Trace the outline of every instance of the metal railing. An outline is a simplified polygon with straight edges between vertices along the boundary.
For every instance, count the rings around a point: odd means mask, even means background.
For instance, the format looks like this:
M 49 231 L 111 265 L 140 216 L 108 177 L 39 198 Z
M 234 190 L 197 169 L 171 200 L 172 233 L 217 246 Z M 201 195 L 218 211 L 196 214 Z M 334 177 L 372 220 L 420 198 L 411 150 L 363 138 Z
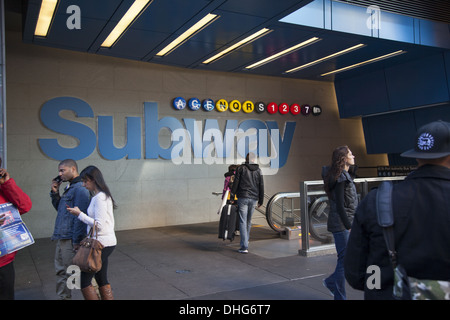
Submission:
M 321 241 L 316 245 L 311 245 L 310 236 L 315 238 L 332 240 L 332 235 L 326 229 L 326 221 L 328 217 L 328 213 L 329 207 L 328 198 L 323 190 L 323 180 L 318 180 L 314 181 L 304 181 L 300 182 L 300 195 L 307 195 L 300 198 L 301 227 L 302 241 L 301 249 L 298 254 L 306 256 L 324 254 L 335 250 L 333 244 L 328 241 Z M 403 180 L 406 176 L 398 176 L 394 177 L 360 178 L 354 180 L 357 190 L 359 199 L 362 200 L 369 192 L 373 188 L 383 181 L 391 180 L 392 181 L 398 181 Z M 318 219 L 318 224 L 312 219 Z
M 327 231 L 327 222 L 330 205 L 324 189 L 322 180 L 316 180 L 314 181 L 304 181 L 300 182 L 300 192 L 283 192 L 277 193 L 272 196 L 264 195 L 266 204 L 256 209 L 257 211 L 265 216 L 269 226 L 275 231 L 280 233 L 285 231 L 287 227 L 300 227 L 301 231 L 301 248 L 298 254 L 307 256 L 312 255 L 326 254 L 335 250 L 333 241 L 333 237 L 331 233 Z M 363 199 L 373 187 L 376 187 L 380 182 L 389 180 L 394 181 L 404 180 L 405 176 L 396 176 L 393 177 L 358 178 L 354 180 L 357 190 L 359 200 Z M 212 194 L 219 196 L 223 192 L 212 192 Z
M 266 219 L 269 225 L 274 231 L 278 232 L 282 232 L 286 226 L 294 226 L 300 224 L 300 207 L 295 205 L 297 203 L 296 199 L 300 197 L 300 192 L 281 192 L 277 193 L 270 198 L 267 204 L 265 213 Z

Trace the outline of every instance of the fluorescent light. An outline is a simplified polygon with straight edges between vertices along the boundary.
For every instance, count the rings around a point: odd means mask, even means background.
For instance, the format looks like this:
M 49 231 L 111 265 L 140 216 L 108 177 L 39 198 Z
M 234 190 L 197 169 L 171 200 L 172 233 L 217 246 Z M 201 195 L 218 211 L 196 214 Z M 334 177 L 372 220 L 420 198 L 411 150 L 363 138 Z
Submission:
M 321 74 L 322 77 L 325 76 L 345 71 L 362 66 L 368 64 L 383 60 L 392 57 L 405 53 L 407 52 L 403 50 L 399 50 L 395 52 L 394 52 L 375 58 L 365 61 L 352 65 L 336 70 L 327 73 Z
M 350 52 L 357 49 L 361 48 L 365 46 L 364 44 L 359 44 L 343 50 L 327 56 L 319 59 L 300 66 L 286 71 L 285 73 L 291 73 L 296 72 L 302 69 L 308 68 L 309 67 L 327 60 L 336 57 Z
M 105 40 L 101 45 L 101 47 L 111 47 L 124 32 L 129 26 L 144 9 L 148 4 L 151 0 L 135 0 L 134 2 Z
M 50 26 L 58 0 L 43 0 L 41 6 L 37 23 L 34 34 L 35 36 L 39 36 L 46 37 L 48 33 Z
M 186 41 L 191 37 L 211 23 L 220 16 L 213 14 L 210 13 L 203 18 L 191 27 L 177 38 L 173 41 L 167 46 L 155 55 L 159 56 L 163 56 L 168 54 Z
M 264 28 L 259 31 L 240 41 L 219 53 L 208 59 L 203 62 L 204 64 L 208 64 L 224 56 L 230 52 L 240 47 L 248 44 L 263 36 L 264 36 L 272 31 L 272 30 L 265 28 Z
M 287 49 L 280 52 L 253 64 L 246 67 L 244 68 L 249 69 L 251 69 L 256 68 L 270 62 L 295 51 L 300 49 L 301 48 L 316 42 L 320 41 L 321 39 L 317 37 L 314 37 L 307 40 Z

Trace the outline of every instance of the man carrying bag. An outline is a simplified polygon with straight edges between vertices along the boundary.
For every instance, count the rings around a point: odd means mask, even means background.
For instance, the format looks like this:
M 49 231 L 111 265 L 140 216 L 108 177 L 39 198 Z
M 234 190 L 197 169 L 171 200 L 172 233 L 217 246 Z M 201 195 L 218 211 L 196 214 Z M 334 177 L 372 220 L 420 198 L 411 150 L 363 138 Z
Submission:
M 392 197 L 393 227 L 393 240 L 396 260 L 394 266 L 401 266 L 407 276 L 419 279 L 450 281 L 450 275 L 450 202 L 449 198 L 450 190 L 450 122 L 437 121 L 427 124 L 419 129 L 414 141 L 415 148 L 403 153 L 402 157 L 412 157 L 417 159 L 418 169 L 413 172 L 403 181 L 393 185 L 391 193 Z M 362 201 L 356 212 L 348 243 L 344 266 L 347 281 L 355 289 L 364 290 L 364 299 L 394 299 L 394 271 L 384 238 L 383 229 L 379 224 L 377 218 L 377 200 L 378 190 L 372 190 Z M 379 267 L 379 286 L 374 286 L 369 279 L 372 275 L 370 266 Z M 444 297 L 450 298 L 450 291 Z M 412 299 L 421 298 L 412 295 Z

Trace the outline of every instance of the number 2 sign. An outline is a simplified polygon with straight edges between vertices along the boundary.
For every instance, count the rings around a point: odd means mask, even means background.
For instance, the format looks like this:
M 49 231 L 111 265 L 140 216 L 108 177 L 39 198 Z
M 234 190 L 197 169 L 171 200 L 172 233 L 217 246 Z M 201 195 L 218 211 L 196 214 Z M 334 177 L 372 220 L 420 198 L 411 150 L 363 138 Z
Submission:
M 288 104 L 287 103 L 284 103 L 280 104 L 279 108 L 279 112 L 282 114 L 287 114 L 289 112 L 290 108 Z

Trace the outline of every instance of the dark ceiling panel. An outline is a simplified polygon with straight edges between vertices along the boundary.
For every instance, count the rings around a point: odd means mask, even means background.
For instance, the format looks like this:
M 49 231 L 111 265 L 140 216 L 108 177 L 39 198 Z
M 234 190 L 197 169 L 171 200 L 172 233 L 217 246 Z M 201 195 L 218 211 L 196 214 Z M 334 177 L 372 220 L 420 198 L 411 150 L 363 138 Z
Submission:
M 127 31 L 127 36 L 122 39 L 115 44 L 112 48 L 99 48 L 97 53 L 110 56 L 114 56 L 124 58 L 136 60 L 142 60 L 147 54 L 150 51 L 156 46 L 166 39 L 167 34 L 158 33 L 150 31 L 132 28 Z M 147 39 L 144 42 L 143 39 Z
M 85 51 L 96 39 L 98 35 L 102 30 L 105 22 L 100 20 L 87 18 L 83 20 L 83 28 L 80 30 L 70 30 L 66 27 L 62 28 L 52 28 L 52 29 L 47 38 L 35 38 L 33 43 L 57 47 L 70 50 Z M 57 15 L 56 14 L 53 25 L 56 26 L 66 25 L 67 16 Z
M 58 4 L 58 12 L 57 14 L 65 16 L 67 19 L 66 10 L 70 5 L 76 5 L 82 8 L 82 14 L 83 18 L 95 19 L 100 20 L 108 20 L 113 15 L 117 8 L 124 0 L 108 0 L 108 4 L 106 7 L 102 1 L 84 0 L 79 0 L 75 1 L 71 0 L 60 0 Z
M 271 19 L 273 17 L 284 13 L 287 9 L 292 11 L 297 9 L 304 5 L 308 4 L 311 0 L 304 1 L 294 0 L 268 1 L 254 0 L 227 0 L 224 4 L 220 6 L 220 10 L 228 11 L 233 12 L 240 13 L 252 16 L 256 16 L 263 17 L 267 19 Z
M 207 32 L 201 32 L 192 37 L 192 41 L 211 43 L 218 45 L 223 45 L 234 41 L 242 36 L 242 30 L 250 30 L 257 31 L 263 27 L 263 23 L 267 20 L 263 18 L 241 14 L 222 11 L 216 9 L 213 13 L 221 16 L 216 21 L 203 30 Z
M 101 44 L 135 0 L 60 0 L 49 35 L 45 38 L 33 37 L 41 0 L 23 0 L 25 4 L 23 38 L 26 42 L 60 48 L 181 67 L 230 72 L 243 72 L 247 74 L 269 75 L 301 79 L 330 81 L 390 65 L 445 51 L 445 49 L 397 41 L 381 39 L 375 36 L 370 37 L 291 23 L 278 22 L 284 17 L 312 2 L 312 0 L 188 0 L 153 0 L 145 10 L 115 44 L 111 49 L 101 48 Z M 157 57 L 155 54 L 209 12 L 220 14 L 219 18 L 165 57 Z M 314 36 L 321 37 L 321 41 L 253 70 L 245 70 L 246 66 L 286 49 Z M 406 54 L 334 76 L 321 77 L 320 74 L 398 50 L 407 50 Z M 265 27 L 274 31 L 208 65 L 201 62 Z M 352 46 L 359 43 L 367 44 L 364 48 L 291 74 L 283 74 L 288 70 Z M 68 6 L 77 4 L 81 11 L 81 30 L 68 30 L 66 23 L 70 15 L 66 11 Z M 392 2 L 397 4 L 403 1 L 359 1 L 361 5 L 377 4 L 383 9 L 382 3 Z M 441 28 L 439 37 L 446 36 L 445 30 Z M 17 0 L 6 0 L 7 4 Z M 410 1 L 415 3 L 419 9 L 418 1 Z M 439 8 L 438 1 L 432 1 Z M 358 1 L 340 1 L 347 3 Z M 427 30 L 433 30 L 431 25 Z
M 211 1 L 201 0 L 191 0 L 187 1 L 171 0 L 154 0 L 145 11 L 142 13 L 138 20 L 133 23 L 132 28 L 170 34 L 178 32 L 180 34 L 179 29 L 195 16 L 209 5 Z
M 449 25 L 450 21 L 450 6 L 448 0 L 336 0 L 336 1 L 367 7 L 373 5 L 375 5 L 386 11 L 423 19 L 443 22 Z

